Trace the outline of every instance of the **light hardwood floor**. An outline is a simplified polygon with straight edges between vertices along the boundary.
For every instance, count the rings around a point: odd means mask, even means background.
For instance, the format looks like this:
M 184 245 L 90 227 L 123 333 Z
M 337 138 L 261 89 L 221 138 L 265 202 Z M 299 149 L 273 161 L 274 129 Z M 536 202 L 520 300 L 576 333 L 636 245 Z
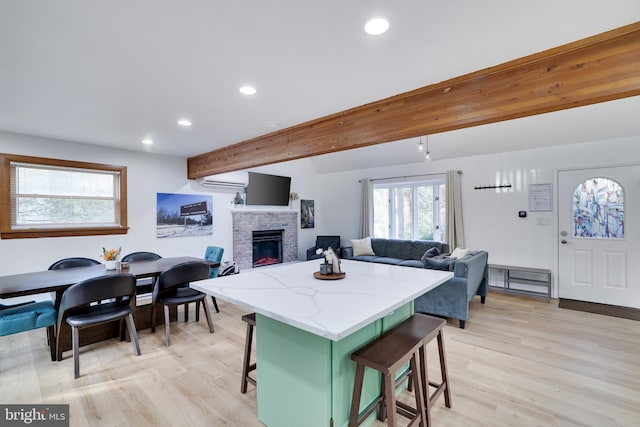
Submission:
M 471 304 L 471 315 L 465 330 L 458 329 L 457 322 L 450 321 L 444 331 L 452 393 L 453 408 L 446 409 L 442 398 L 432 411 L 433 426 L 599 426 L 640 426 L 640 322 L 557 308 L 557 302 L 491 293 L 483 307 L 477 297 Z M 219 300 L 221 314 L 214 313 L 215 334 L 209 334 L 204 319 L 186 324 L 181 320 L 172 327 L 172 346 L 165 348 L 162 327 L 153 334 L 148 330 L 139 333 L 142 356 L 134 357 L 130 343 L 115 340 L 81 348 L 81 378 L 74 380 L 71 352 L 65 352 L 63 362 L 51 363 L 46 346 L 46 335 L 44 329 L 0 338 L 0 403 L 70 403 L 71 426 L 258 426 L 255 389 L 250 385 L 247 395 L 239 392 L 245 325 L 240 319 L 245 310 Z M 436 348 L 429 346 L 430 371 L 437 380 Z

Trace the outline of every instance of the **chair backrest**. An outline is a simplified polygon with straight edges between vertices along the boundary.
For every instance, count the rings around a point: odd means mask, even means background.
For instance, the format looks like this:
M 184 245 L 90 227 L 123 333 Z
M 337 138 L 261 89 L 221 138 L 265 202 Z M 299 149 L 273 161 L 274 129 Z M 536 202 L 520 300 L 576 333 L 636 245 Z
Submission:
M 121 261 L 126 262 L 144 261 L 161 259 L 162 257 L 156 253 L 150 252 L 133 252 L 122 257 Z
M 224 248 L 220 247 L 212 246 L 207 246 L 205 253 L 204 258 L 209 261 L 220 263 L 222 259 L 224 252 Z M 212 278 L 218 277 L 219 271 L 219 267 L 211 267 L 209 277 Z
M 72 258 L 68 258 L 62 259 L 56 262 L 49 266 L 48 270 L 58 270 L 62 269 L 79 267 L 90 266 L 100 264 L 100 262 L 96 260 L 88 258 L 80 257 L 74 257 Z
M 132 274 L 124 273 L 110 274 L 92 278 L 76 283 L 65 290 L 62 296 L 58 313 L 58 325 L 60 325 L 65 316 L 77 309 L 84 308 L 93 302 L 115 298 L 116 300 L 114 304 L 128 306 L 134 298 L 136 291 L 136 279 Z M 129 297 L 128 299 L 119 297 Z
M 156 302 L 158 296 L 175 288 L 188 284 L 189 282 L 201 280 L 209 278 L 209 265 L 202 261 L 191 261 L 178 264 L 163 271 L 160 275 L 153 290 L 152 297 L 152 305 Z
M 340 236 L 317 236 L 316 241 L 316 249 L 321 248 L 325 250 L 329 247 L 332 247 L 336 253 L 338 253 L 340 246 L 341 239 Z

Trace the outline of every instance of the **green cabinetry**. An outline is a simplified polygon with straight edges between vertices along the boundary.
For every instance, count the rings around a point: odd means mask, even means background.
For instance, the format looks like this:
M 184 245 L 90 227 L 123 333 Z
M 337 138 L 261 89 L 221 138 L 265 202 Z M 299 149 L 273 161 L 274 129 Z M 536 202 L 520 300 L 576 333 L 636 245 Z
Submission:
M 375 321 L 337 342 L 302 330 L 262 315 L 257 314 L 257 339 L 258 418 L 269 427 L 347 427 L 355 372 L 355 363 L 349 358 L 352 352 L 378 336 L 382 333 L 413 314 L 413 304 L 409 303 L 396 310 L 392 314 Z M 379 393 L 380 376 L 371 370 L 365 378 L 362 408 L 366 407 Z

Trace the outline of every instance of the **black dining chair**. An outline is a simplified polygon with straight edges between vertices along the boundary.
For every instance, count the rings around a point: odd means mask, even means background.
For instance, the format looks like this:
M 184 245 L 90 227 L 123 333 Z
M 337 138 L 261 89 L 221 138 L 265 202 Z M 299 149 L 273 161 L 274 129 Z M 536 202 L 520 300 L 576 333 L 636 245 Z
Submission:
M 140 355 L 140 351 L 135 324 L 132 314 L 132 307 L 135 302 L 136 280 L 133 275 L 125 273 L 119 273 L 100 276 L 82 281 L 66 289 L 62 296 L 57 319 L 57 331 L 61 330 L 64 321 L 72 328 L 72 344 L 74 363 L 74 372 L 75 378 L 79 378 L 79 330 L 123 319 L 126 321 L 135 354 Z M 60 332 L 57 336 L 56 348 L 60 348 Z M 92 304 L 103 300 L 108 300 L 111 302 Z
M 154 252 L 142 251 L 127 254 L 120 260 L 123 262 L 154 261 L 155 260 L 162 259 L 162 256 Z M 157 280 L 157 276 L 150 278 L 145 278 L 137 279 L 137 294 L 138 296 L 147 294 L 147 298 L 152 293 L 154 285 Z M 152 315 L 156 314 L 152 311 L 150 319 L 150 323 L 152 326 L 152 331 L 155 331 L 155 319 Z M 185 307 L 185 312 L 187 311 L 187 307 Z M 187 319 L 185 316 L 185 322 Z
M 160 259 L 163 257 L 153 252 L 135 252 L 124 256 L 121 261 L 126 262 L 147 261 Z M 137 291 L 138 295 L 152 292 L 156 281 L 157 281 L 157 276 L 151 279 L 149 278 L 138 279 L 137 285 L 138 287 Z M 184 319 L 186 323 L 188 320 L 188 304 L 184 304 Z M 152 326 L 152 331 L 155 332 L 155 325 Z
M 163 257 L 153 252 L 133 252 L 122 257 L 121 261 L 124 262 L 149 261 L 157 260 Z M 151 293 L 155 282 L 156 278 L 143 278 L 137 280 L 137 294 Z
M 122 257 L 121 261 L 126 262 L 144 261 L 161 259 L 163 257 L 158 254 L 151 252 L 146 252 L 142 251 L 140 252 L 136 252 L 130 253 Z
M 176 265 L 162 272 L 159 277 L 154 287 L 152 298 L 152 319 L 157 304 L 162 304 L 164 309 L 165 335 L 166 346 L 170 346 L 170 325 L 169 308 L 170 306 L 187 304 L 193 302 L 202 302 L 210 333 L 214 332 L 213 324 L 209 306 L 206 298 L 206 294 L 187 286 L 191 282 L 209 278 L 210 268 L 207 263 L 200 261 L 191 261 Z
M 81 257 L 73 257 L 59 260 L 55 262 L 49 266 L 48 270 L 58 270 L 62 269 L 80 267 L 96 265 L 100 264 L 100 262 L 94 259 Z
M 58 270 L 71 268 L 92 266 L 101 264 L 100 261 L 94 259 L 82 257 L 71 257 L 62 259 L 55 262 L 49 266 L 48 270 Z

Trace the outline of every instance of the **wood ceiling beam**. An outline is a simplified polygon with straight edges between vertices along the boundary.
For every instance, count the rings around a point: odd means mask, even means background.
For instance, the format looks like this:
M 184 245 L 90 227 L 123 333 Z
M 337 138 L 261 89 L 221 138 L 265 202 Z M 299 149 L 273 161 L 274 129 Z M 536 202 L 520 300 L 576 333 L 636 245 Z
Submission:
M 492 67 L 323 117 L 189 158 L 187 164 L 189 179 L 367 146 L 550 112 L 628 97 L 640 95 L 640 22 Z

